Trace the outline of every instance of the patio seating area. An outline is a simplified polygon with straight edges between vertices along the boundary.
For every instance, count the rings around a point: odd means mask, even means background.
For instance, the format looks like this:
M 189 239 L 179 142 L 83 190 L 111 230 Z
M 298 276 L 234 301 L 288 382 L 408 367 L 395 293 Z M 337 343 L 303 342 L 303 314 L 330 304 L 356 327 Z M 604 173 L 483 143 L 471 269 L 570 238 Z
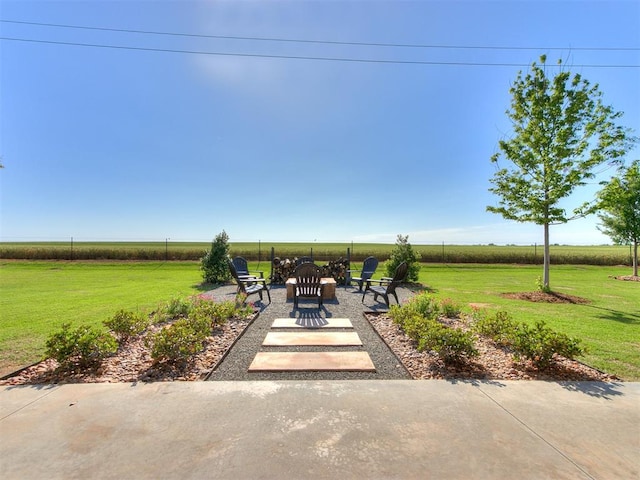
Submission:
M 292 297 L 287 298 L 287 287 L 283 285 L 268 286 L 271 303 L 257 302 L 260 313 L 208 378 L 213 381 L 234 380 L 260 380 L 395 379 L 409 379 L 410 375 L 364 317 L 365 312 L 383 312 L 389 310 L 383 302 L 374 301 L 373 296 L 369 295 L 362 304 L 362 295 L 357 286 L 337 287 L 333 299 L 323 299 L 321 309 L 316 301 L 300 301 L 297 308 Z M 236 291 L 232 284 L 215 289 L 212 293 L 218 298 L 234 298 Z M 398 287 L 397 291 L 400 302 L 406 301 L 412 293 L 407 289 Z

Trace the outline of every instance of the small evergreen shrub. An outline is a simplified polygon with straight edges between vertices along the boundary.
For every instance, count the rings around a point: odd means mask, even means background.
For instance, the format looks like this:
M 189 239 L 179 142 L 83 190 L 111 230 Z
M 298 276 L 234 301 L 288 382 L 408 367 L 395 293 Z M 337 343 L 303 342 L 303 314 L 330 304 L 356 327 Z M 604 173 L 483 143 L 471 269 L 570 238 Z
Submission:
M 447 318 L 458 318 L 461 312 L 461 307 L 451 299 L 447 298 L 443 299 L 439 302 L 439 308 L 441 315 Z
M 209 332 L 217 325 L 222 325 L 230 318 L 234 316 L 235 310 L 235 306 L 233 302 L 227 301 L 218 303 L 206 300 L 196 300 L 193 304 L 187 319 L 190 322 L 197 328 L 207 328 Z
M 210 322 L 201 318 L 194 320 L 185 318 L 181 318 L 168 327 L 164 328 L 152 336 L 147 340 L 151 350 L 151 357 L 156 363 L 163 362 L 175 363 L 181 361 L 185 361 L 190 357 L 203 349 L 205 341 L 210 332 Z
M 201 269 L 203 273 L 203 278 L 206 283 L 225 283 L 232 277 L 228 266 L 229 250 L 229 246 L 228 242 L 229 238 L 224 230 L 217 235 L 212 243 L 211 249 L 207 251 L 201 261 Z
M 448 327 L 440 323 L 437 319 L 441 311 L 441 305 L 428 294 L 415 295 L 408 303 L 401 306 L 392 306 L 388 312 L 393 322 L 400 326 L 407 336 L 416 342 L 419 351 L 435 351 L 444 362 L 462 362 L 468 358 L 479 355 L 475 345 L 475 340 L 472 333 Z M 454 312 L 456 308 L 450 307 L 449 313 Z
M 69 323 L 62 324 L 61 330 L 52 334 L 48 339 L 46 343 L 46 356 L 52 358 L 60 363 L 62 367 L 69 367 L 75 364 L 84 368 L 96 365 L 109 355 L 117 351 L 118 345 L 114 337 L 107 332 L 94 327 L 83 325 L 73 329 Z
M 446 363 L 460 363 L 479 354 L 475 346 L 474 338 L 472 333 L 463 331 L 459 329 L 448 327 L 435 320 L 427 320 L 427 328 L 422 332 L 418 341 L 418 351 L 431 350 L 435 351 L 442 360 Z
M 404 306 L 399 308 L 392 306 L 389 311 L 389 315 L 393 322 L 405 331 L 410 338 L 417 339 L 410 333 L 420 329 L 419 323 L 420 323 L 428 319 L 426 317 L 411 309 Z
M 169 362 L 173 363 L 186 360 L 203 349 L 206 340 L 215 326 L 224 324 L 228 319 L 235 317 L 245 317 L 253 312 L 253 306 L 241 303 L 242 298 L 231 301 L 218 302 L 199 297 L 186 300 L 174 299 L 160 309 L 156 316 L 169 320 L 177 318 L 175 322 L 148 338 L 146 343 L 151 350 L 151 356 L 155 362 Z
M 421 339 L 426 335 L 431 327 L 431 323 L 435 321 L 415 313 L 411 313 L 403 319 L 403 323 L 399 325 L 408 336 L 419 344 Z
M 213 323 L 211 317 L 204 315 L 196 315 L 183 320 L 187 321 L 186 322 L 194 332 L 197 338 L 205 339 L 212 333 Z
M 494 315 L 482 315 L 475 318 L 473 330 L 480 335 L 490 338 L 499 345 L 509 347 L 513 352 L 514 358 L 518 361 L 524 358 L 532 361 L 535 366 L 541 369 L 547 368 L 553 363 L 555 355 L 560 355 L 571 360 L 585 353 L 580 340 L 555 331 L 550 328 L 543 322 L 538 322 L 533 326 L 523 323 L 516 323 L 506 311 L 499 311 Z
M 153 315 L 153 324 L 159 324 L 173 319 L 184 318 L 188 316 L 193 306 L 193 302 L 189 300 L 180 298 L 174 298 L 164 304 L 160 305 Z
M 193 303 L 188 300 L 180 298 L 175 298 L 167 302 L 164 312 L 171 318 L 187 317 L 191 310 Z
M 392 305 L 389 307 L 388 316 L 391 318 L 392 322 L 400 326 L 402 326 L 405 317 L 408 310 L 401 305 Z
M 104 322 L 105 326 L 111 330 L 121 342 L 125 342 L 132 337 L 141 333 L 148 327 L 150 322 L 148 318 L 143 313 L 121 310 L 120 310 L 114 314 L 114 316 Z
M 408 241 L 408 236 L 397 235 L 396 244 L 390 255 L 389 259 L 385 263 L 385 268 L 387 276 L 392 277 L 394 274 L 396 269 L 402 262 L 406 262 L 408 267 L 406 280 L 415 282 L 418 281 L 420 268 L 420 261 L 421 257 L 420 253 L 414 251 L 411 245 Z
M 440 306 L 434 297 L 426 292 L 422 292 L 410 298 L 410 300 L 404 305 L 410 312 L 418 314 L 426 318 L 435 319 L 440 315 Z
M 524 323 L 517 326 L 512 336 L 512 341 L 511 345 L 514 351 L 514 356 L 518 359 L 523 357 L 530 360 L 540 369 L 544 369 L 550 366 L 553 361 L 556 354 L 571 359 L 583 354 L 584 350 L 580 345 L 580 340 L 555 331 L 550 328 L 543 322 L 538 322 L 532 327 Z
M 490 338 L 497 344 L 503 346 L 508 346 L 512 344 L 513 340 L 513 335 L 517 328 L 517 324 L 512 319 L 510 315 L 504 311 L 499 311 L 492 315 L 486 315 L 476 316 L 473 326 L 473 330 L 480 335 Z
M 224 324 L 227 320 L 235 315 L 237 310 L 235 302 L 231 301 L 215 302 L 201 299 L 194 301 L 189 317 L 191 319 L 205 319 L 209 321 L 211 328 Z
M 182 318 L 194 318 L 205 317 L 209 319 L 212 328 L 216 325 L 220 325 L 230 318 L 237 316 L 243 318 L 253 313 L 253 304 L 243 304 L 244 297 L 241 293 L 236 297 L 236 301 L 227 301 L 217 302 L 212 299 L 205 298 L 198 296 L 187 299 L 175 298 L 164 304 L 159 306 L 157 310 L 153 315 L 153 322 L 157 324 Z

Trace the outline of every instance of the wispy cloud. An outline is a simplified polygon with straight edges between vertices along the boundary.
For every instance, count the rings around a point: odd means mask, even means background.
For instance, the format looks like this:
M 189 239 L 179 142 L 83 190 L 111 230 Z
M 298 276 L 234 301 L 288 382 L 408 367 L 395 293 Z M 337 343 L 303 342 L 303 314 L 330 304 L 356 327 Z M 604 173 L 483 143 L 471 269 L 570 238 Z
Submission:
M 235 90 L 241 90 L 247 93 L 259 94 L 272 89 L 281 83 L 286 73 L 284 68 L 278 62 L 260 58 L 224 56 L 211 56 L 199 55 L 193 57 L 194 64 L 207 80 L 224 85 Z
M 366 71 L 343 64 L 325 61 L 244 56 L 208 55 L 194 55 L 191 60 L 196 72 L 203 82 L 215 88 L 224 88 L 231 95 L 237 95 L 266 106 L 274 106 L 281 110 L 289 110 L 300 115 L 308 114 L 318 117 L 339 107 L 343 113 L 347 112 L 354 95 L 361 90 L 362 84 L 366 79 Z M 299 38 L 343 38 L 353 34 L 354 25 L 349 25 L 350 30 L 345 30 L 345 25 L 329 29 L 324 25 L 314 32 L 313 9 L 302 8 L 282 9 L 277 3 L 265 2 L 220 2 L 203 4 L 196 31 L 239 37 L 292 39 Z M 214 43 L 208 42 L 206 50 L 228 53 L 303 57 L 310 56 L 341 56 L 341 47 L 333 46 L 251 40 L 217 39 Z
M 512 222 L 500 223 L 451 228 L 443 228 L 392 233 L 383 232 L 354 236 L 354 242 L 371 243 L 395 243 L 398 234 L 408 235 L 410 244 L 497 244 L 501 245 L 506 244 L 524 245 L 543 244 L 543 235 L 542 226 Z M 611 243 L 610 239 L 597 230 L 594 219 L 585 219 L 551 227 L 550 243 L 578 245 L 585 244 L 598 244 Z

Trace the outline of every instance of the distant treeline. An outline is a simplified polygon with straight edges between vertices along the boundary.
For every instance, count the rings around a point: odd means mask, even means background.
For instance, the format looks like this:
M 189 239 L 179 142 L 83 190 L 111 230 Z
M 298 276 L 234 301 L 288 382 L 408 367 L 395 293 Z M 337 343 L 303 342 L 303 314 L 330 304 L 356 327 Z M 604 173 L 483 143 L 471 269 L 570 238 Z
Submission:
M 199 261 L 210 247 L 210 243 L 194 242 L 60 242 L 13 243 L 1 242 L 0 247 L 0 258 L 22 260 L 105 260 L 128 261 Z M 281 259 L 292 259 L 302 256 L 311 256 L 320 263 L 347 257 L 353 262 L 360 262 L 368 256 L 375 256 L 381 261 L 388 259 L 393 249 L 394 244 L 274 243 L 247 242 L 243 243 L 230 243 L 231 256 L 242 256 L 251 261 L 270 262 L 272 253 Z M 474 263 L 497 264 L 542 264 L 544 248 L 540 245 L 443 245 L 412 245 L 413 249 L 421 255 L 421 261 L 427 263 Z M 631 265 L 631 249 L 627 246 L 581 246 L 551 245 L 551 264 L 625 265 Z

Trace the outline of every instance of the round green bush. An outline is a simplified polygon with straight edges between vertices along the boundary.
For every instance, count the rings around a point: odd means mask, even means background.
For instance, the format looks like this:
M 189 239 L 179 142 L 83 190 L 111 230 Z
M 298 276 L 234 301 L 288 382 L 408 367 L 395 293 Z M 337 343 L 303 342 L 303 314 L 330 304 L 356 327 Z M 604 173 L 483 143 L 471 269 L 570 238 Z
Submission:
M 46 342 L 46 355 L 57 360 L 64 367 L 68 367 L 75 364 L 81 367 L 88 367 L 93 366 L 101 362 L 107 356 L 117 351 L 118 345 L 114 337 L 109 333 L 95 327 L 83 325 L 73 329 L 69 323 L 62 324 L 61 330 L 52 334 Z

